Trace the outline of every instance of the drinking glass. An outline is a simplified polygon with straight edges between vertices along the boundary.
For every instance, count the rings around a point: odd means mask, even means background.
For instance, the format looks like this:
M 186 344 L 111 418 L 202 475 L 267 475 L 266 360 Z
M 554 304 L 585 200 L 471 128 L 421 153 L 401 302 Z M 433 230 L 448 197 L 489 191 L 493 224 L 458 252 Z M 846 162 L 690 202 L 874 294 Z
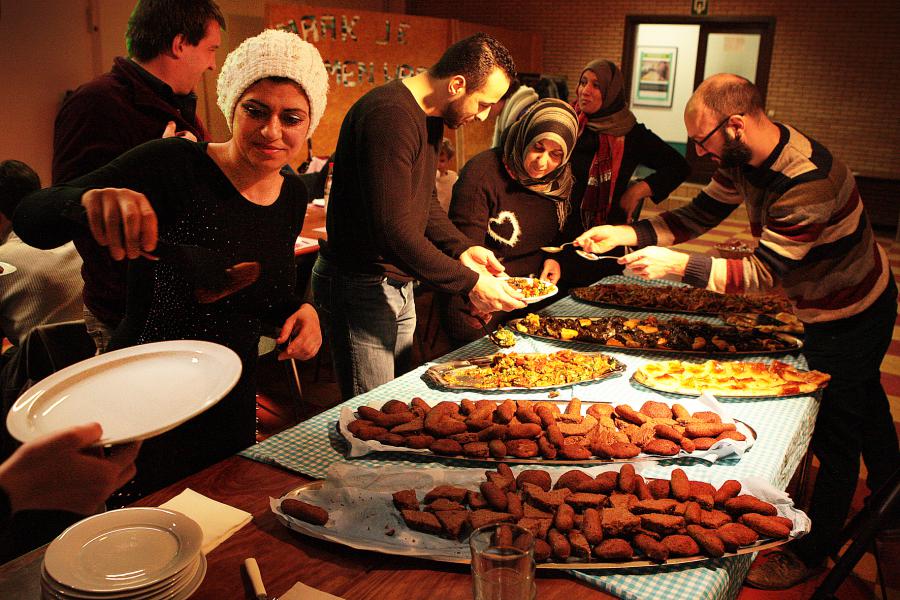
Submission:
M 534 541 L 533 534 L 528 530 L 513 524 L 497 524 L 481 527 L 472 533 L 469 540 L 473 581 L 473 596 L 475 600 L 534 600 L 536 593 L 534 577 L 535 573 L 535 564 L 533 555 Z

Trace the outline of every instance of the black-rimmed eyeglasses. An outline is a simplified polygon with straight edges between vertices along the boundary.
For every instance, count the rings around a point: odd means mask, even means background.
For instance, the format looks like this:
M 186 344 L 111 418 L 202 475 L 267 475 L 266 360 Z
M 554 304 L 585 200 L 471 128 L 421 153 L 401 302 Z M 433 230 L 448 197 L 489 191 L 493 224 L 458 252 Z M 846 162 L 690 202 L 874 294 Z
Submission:
M 705 143 L 718 131 L 729 122 L 730 119 L 735 116 L 743 116 L 743 113 L 739 113 L 737 114 L 729 115 L 716 125 L 717 126 L 713 129 L 700 140 L 692 140 L 694 144 L 702 148 L 709 153 L 710 150 L 705 147 Z

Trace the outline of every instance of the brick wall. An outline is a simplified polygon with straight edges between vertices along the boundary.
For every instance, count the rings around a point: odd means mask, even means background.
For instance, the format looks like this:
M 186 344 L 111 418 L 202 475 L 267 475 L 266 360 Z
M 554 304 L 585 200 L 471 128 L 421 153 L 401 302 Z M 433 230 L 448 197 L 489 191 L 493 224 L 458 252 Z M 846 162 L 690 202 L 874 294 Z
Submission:
M 900 180 L 900 3 L 893 0 L 874 0 L 863 2 L 824 0 L 710 0 L 709 16 L 772 16 L 777 19 L 767 103 L 777 119 L 788 122 L 820 141 L 859 174 Z M 595 58 L 605 57 L 621 63 L 625 15 L 690 15 L 690 0 L 570 0 L 554 5 L 541 0 L 407 0 L 407 11 L 413 14 L 452 18 L 539 33 L 543 38 L 544 72 L 567 76 L 572 93 L 582 66 Z

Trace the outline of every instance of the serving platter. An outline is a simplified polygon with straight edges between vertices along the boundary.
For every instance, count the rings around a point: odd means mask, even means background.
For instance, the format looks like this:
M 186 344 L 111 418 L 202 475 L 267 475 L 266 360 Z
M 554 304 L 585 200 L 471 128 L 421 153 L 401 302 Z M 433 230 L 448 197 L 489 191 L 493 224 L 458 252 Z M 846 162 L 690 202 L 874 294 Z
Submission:
M 703 315 L 718 315 L 722 313 L 765 313 L 772 314 L 791 310 L 788 302 L 784 297 L 772 294 L 764 295 L 728 295 L 686 286 L 654 286 L 637 284 L 613 283 L 572 289 L 570 293 L 576 299 L 593 305 L 606 306 L 635 311 L 651 311 Z M 606 299 L 600 294 L 605 294 L 612 298 L 633 296 L 634 301 L 626 302 Z
M 720 316 L 726 324 L 743 328 L 748 328 L 764 332 L 776 332 L 797 335 L 803 335 L 805 330 L 802 322 L 792 313 L 784 312 L 774 314 L 758 313 L 724 313 Z
M 416 557 L 446 563 L 469 564 L 470 556 L 467 542 L 441 538 L 409 529 L 392 504 L 391 492 L 409 486 L 409 481 L 414 482 L 413 487 L 420 495 L 441 482 L 478 490 L 477 480 L 484 474 L 476 469 L 451 473 L 435 473 L 436 469 L 420 469 L 413 471 L 397 469 L 381 469 L 378 474 L 355 473 L 364 468 L 342 465 L 336 480 L 314 481 L 303 484 L 287 492 L 280 499 L 270 498 L 270 509 L 282 525 L 306 536 L 340 544 L 354 549 L 400 556 Z M 649 567 L 658 569 L 670 566 L 706 562 L 712 558 L 699 556 L 669 559 L 662 565 L 643 559 L 624 562 L 585 561 L 571 558 L 566 562 L 537 563 L 536 567 L 541 570 L 578 569 L 595 569 L 610 570 Z M 791 538 L 778 540 L 764 539 L 725 554 L 724 558 L 757 552 L 782 545 L 808 530 L 808 517 L 790 505 L 782 515 L 792 519 L 795 528 Z M 323 526 L 314 525 L 286 515 L 280 509 L 280 502 L 288 497 L 321 506 L 329 512 L 329 521 Z M 742 485 L 764 500 L 781 493 L 758 480 L 750 483 L 742 481 Z M 360 478 L 365 479 L 365 483 L 340 483 Z M 599 472 L 597 467 L 584 470 L 590 473 Z M 555 469 L 557 476 L 566 469 Z
M 349 445 L 348 457 L 353 458 L 380 453 L 388 458 L 398 455 L 428 457 L 434 460 L 448 459 L 479 463 L 497 463 L 543 465 L 595 465 L 634 462 L 674 460 L 688 458 L 712 462 L 719 458 L 748 451 L 755 443 L 757 436 L 755 429 L 747 423 L 730 417 L 726 406 L 708 394 L 697 397 L 686 398 L 677 402 L 691 414 L 703 411 L 718 414 L 722 423 L 734 423 L 736 431 L 744 435 L 746 440 L 723 439 L 718 441 L 707 450 L 696 450 L 689 453 L 682 449 L 675 455 L 661 455 L 642 452 L 634 458 L 606 459 L 595 456 L 589 459 L 578 460 L 536 458 L 520 458 L 509 456 L 499 459 L 488 457 L 471 457 L 463 455 L 450 456 L 437 454 L 426 448 L 411 448 L 373 439 L 362 439 L 353 433 L 351 425 L 360 416 L 349 406 L 342 407 L 337 426 L 339 432 Z M 619 402 L 638 411 L 645 399 Z M 390 401 L 381 400 L 368 403 L 367 407 L 379 410 Z M 583 409 L 588 410 L 592 404 L 608 404 L 601 402 L 580 402 Z M 548 401 L 565 411 L 567 402 Z M 439 404 L 439 400 L 422 400 L 432 406 Z
M 618 376 L 626 370 L 626 365 L 610 356 L 599 352 L 582 352 L 562 351 L 562 353 L 500 353 L 461 360 L 448 361 L 430 366 L 422 375 L 422 379 L 428 383 L 441 388 L 451 390 L 473 390 L 483 392 L 494 392 L 527 390 L 532 391 L 557 389 L 581 384 L 594 383 L 613 377 Z M 510 357 L 522 357 L 526 360 L 539 360 L 543 357 L 552 357 L 567 354 L 583 364 L 592 361 L 597 365 L 594 376 L 576 379 L 560 374 L 564 379 L 544 384 L 527 385 L 527 384 L 496 386 L 480 384 L 478 374 L 482 370 L 490 367 L 497 361 L 505 361 Z
M 632 381 L 653 391 L 690 396 L 698 396 L 704 393 L 713 394 L 718 398 L 752 398 L 806 396 L 816 393 L 827 386 L 830 376 L 822 372 L 797 369 L 791 365 L 778 361 L 770 363 L 729 361 L 709 361 L 697 363 L 674 360 L 643 364 L 632 374 Z M 665 379 L 661 382 L 655 379 L 661 376 Z M 769 383 L 768 387 L 763 387 L 763 383 Z M 710 376 L 717 381 L 710 382 Z
M 590 344 L 618 352 L 663 353 L 672 353 L 702 356 L 745 356 L 778 355 L 799 351 L 803 348 L 803 342 L 795 336 L 786 333 L 745 330 L 729 326 L 719 326 L 700 321 L 692 321 L 685 319 L 659 320 L 654 317 L 639 319 L 622 316 L 594 317 L 566 316 L 548 316 L 531 314 L 523 318 L 512 319 L 505 325 L 515 333 L 554 342 Z M 691 348 L 677 347 L 678 340 L 683 340 L 684 344 L 692 344 Z M 659 344 L 663 340 L 665 345 L 641 345 L 640 338 L 645 338 L 648 344 Z M 698 338 L 704 339 L 701 347 L 694 348 Z M 715 338 L 719 338 L 724 347 L 717 346 Z M 552 336 L 549 331 L 559 332 Z

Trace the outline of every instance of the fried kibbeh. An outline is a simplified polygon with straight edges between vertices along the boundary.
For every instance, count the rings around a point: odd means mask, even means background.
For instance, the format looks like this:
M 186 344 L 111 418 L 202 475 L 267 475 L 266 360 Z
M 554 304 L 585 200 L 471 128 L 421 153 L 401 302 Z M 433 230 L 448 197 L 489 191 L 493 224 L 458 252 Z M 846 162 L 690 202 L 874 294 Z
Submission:
M 395 399 L 387 402 L 379 409 L 363 405 L 356 409 L 356 418 L 347 424 L 348 433 L 364 441 L 378 441 L 387 446 L 427 449 L 439 456 L 461 456 L 475 460 L 507 460 L 539 458 L 550 461 L 557 460 L 584 461 L 595 459 L 622 461 L 642 454 L 653 456 L 676 456 L 683 450 L 688 453 L 707 448 L 718 440 L 727 438 L 741 440 L 745 436 L 736 431 L 733 423 L 723 423 L 720 416 L 710 411 L 701 411 L 691 414 L 681 406 L 648 399 L 639 409 L 625 404 L 586 403 L 573 399 L 564 405 L 557 401 L 507 400 L 501 401 L 463 399 L 459 404 L 445 400 L 431 407 L 422 398 L 415 398 L 407 404 Z
M 288 498 L 281 501 L 281 510 L 289 516 L 315 525 L 324 526 L 328 522 L 329 516 L 328 512 L 322 508 L 296 499 Z
M 725 502 L 725 511 L 732 515 L 740 515 L 746 513 L 757 513 L 762 515 L 771 516 L 777 515 L 777 510 L 774 505 L 750 495 L 743 494 L 730 499 Z
M 633 548 L 626 540 L 617 538 L 605 539 L 594 548 L 594 556 L 603 561 L 616 562 L 622 562 L 630 560 L 634 553 Z
M 664 537 L 661 542 L 668 550 L 670 556 L 681 557 L 693 556 L 700 553 L 700 549 L 697 543 L 690 536 L 682 534 L 675 534 Z
M 733 501 L 739 500 L 740 511 L 751 506 L 762 508 L 771 505 L 748 494 L 738 495 L 725 501 L 733 512 L 702 508 L 713 504 L 712 493 L 737 493 L 735 480 L 717 489 L 705 482 L 689 480 L 681 469 L 672 470 L 673 480 L 644 480 L 628 465 L 618 471 L 605 471 L 592 478 L 576 468 L 568 471 L 554 481 L 549 473 L 536 469 L 525 469 L 516 474 L 505 463 L 487 471 L 478 491 L 450 485 L 435 486 L 421 501 L 415 489 L 399 490 L 391 498 L 409 529 L 459 540 L 472 529 L 495 523 L 515 523 L 530 532 L 529 537 L 534 539 L 536 560 L 574 562 L 591 560 L 617 562 L 645 559 L 660 564 L 678 558 L 704 556 L 716 558 L 752 545 L 761 538 L 784 539 L 790 536 L 794 523 L 789 519 L 752 512 L 737 513 Z M 678 488 L 688 492 L 689 500 L 679 501 L 673 497 L 655 498 L 651 492 L 655 487 L 658 493 L 667 491 L 658 481 L 669 483 L 669 492 Z M 634 479 L 636 491 L 645 486 L 644 499 L 617 489 L 623 474 Z M 601 479 L 612 489 L 609 494 L 573 491 L 587 485 L 596 486 Z

